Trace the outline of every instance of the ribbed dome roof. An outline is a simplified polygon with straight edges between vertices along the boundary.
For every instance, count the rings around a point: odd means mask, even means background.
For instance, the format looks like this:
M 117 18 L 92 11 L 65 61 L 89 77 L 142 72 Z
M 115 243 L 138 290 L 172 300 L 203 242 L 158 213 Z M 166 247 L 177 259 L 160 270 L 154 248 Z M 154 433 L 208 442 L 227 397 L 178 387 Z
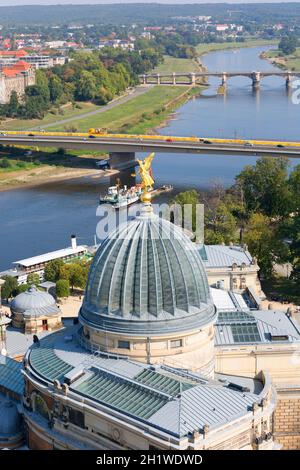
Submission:
M 15 297 L 11 304 L 11 310 L 14 312 L 21 313 L 30 312 L 35 315 L 49 313 L 54 313 L 57 309 L 55 300 L 53 296 L 46 292 L 40 291 L 34 286 L 32 286 L 25 292 L 20 294 Z
M 183 232 L 180 228 L 144 209 L 140 216 L 126 224 L 122 225 L 107 238 L 97 251 L 90 271 L 86 293 L 80 315 L 82 323 L 107 330 L 135 334 L 142 333 L 164 333 L 168 331 L 187 330 L 211 322 L 215 312 L 210 298 L 208 282 L 201 258 L 196 247 Z
M 21 425 L 22 420 L 16 405 L 12 401 L 4 400 L 0 405 L 0 436 L 7 437 L 12 437 L 22 432 Z

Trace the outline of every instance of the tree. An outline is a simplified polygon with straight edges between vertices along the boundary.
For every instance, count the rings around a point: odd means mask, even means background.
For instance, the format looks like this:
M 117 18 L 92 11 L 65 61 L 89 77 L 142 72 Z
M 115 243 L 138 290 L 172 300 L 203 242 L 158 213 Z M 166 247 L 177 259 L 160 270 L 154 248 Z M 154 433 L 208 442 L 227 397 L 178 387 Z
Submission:
M 246 166 L 236 179 L 236 184 L 244 195 L 246 209 L 249 214 L 256 212 L 260 212 L 269 217 L 283 217 L 289 214 L 292 208 L 292 196 L 288 180 L 288 173 L 289 161 L 283 157 L 279 158 L 263 157 L 257 161 L 255 166 Z
M 30 287 L 30 285 L 26 284 L 22 284 L 18 286 L 16 290 L 16 295 L 20 294 L 21 293 L 26 292 Z
M 60 277 L 60 271 L 63 266 L 64 266 L 64 262 L 62 260 L 58 259 L 57 260 L 53 260 L 48 263 L 47 264 L 44 271 L 44 277 L 46 281 L 56 282 Z
M 288 182 L 292 196 L 292 203 L 293 207 L 292 208 L 293 212 L 295 212 L 300 213 L 300 165 L 297 165 L 290 174 L 290 176 Z
M 16 294 L 18 286 L 18 282 L 16 278 L 8 275 L 7 276 L 3 276 L 3 279 L 5 282 L 2 287 L 1 290 L 1 296 L 7 300 Z
M 288 231 L 289 231 L 288 235 L 291 240 L 290 250 L 291 254 L 291 262 L 293 267 L 292 274 L 292 278 L 300 282 L 300 214 L 298 213 L 290 220 L 290 224 L 288 226 Z
M 40 282 L 40 278 L 39 274 L 35 273 L 30 273 L 27 277 L 27 282 L 29 286 L 35 285 L 37 286 Z
M 197 230 L 197 226 L 196 228 L 197 221 L 196 217 L 197 213 L 197 205 L 200 204 L 200 197 L 199 193 L 195 190 L 191 190 L 189 191 L 181 192 L 174 197 L 170 202 L 171 210 L 173 205 L 177 205 L 181 206 L 181 214 L 180 214 L 182 221 L 182 227 L 190 226 L 194 234 Z M 171 216 L 171 221 L 174 222 L 174 217 L 175 215 L 172 211 Z M 190 208 L 192 209 L 191 214 L 193 220 L 188 220 L 190 217 Z
M 68 280 L 73 291 L 75 286 L 76 287 L 83 289 L 85 288 L 87 281 L 88 271 L 87 264 L 82 262 L 72 263 L 66 264 L 61 268 L 60 273 L 60 278 Z
M 50 101 L 54 103 L 54 102 L 58 102 L 63 94 L 63 87 L 61 79 L 56 75 L 52 75 L 49 79 L 49 85 Z
M 298 44 L 298 39 L 294 36 L 286 36 L 281 39 L 278 46 L 279 50 L 285 55 L 293 54 L 296 50 L 296 48 Z
M 70 285 L 68 280 L 66 279 L 61 279 L 56 282 L 56 294 L 58 298 L 69 297 L 70 293 Z
M 226 204 L 221 202 L 218 205 L 213 212 L 205 212 L 205 244 L 218 244 L 223 243 L 228 244 L 236 240 L 237 228 L 236 221 L 230 210 Z
M 273 267 L 274 263 L 281 263 L 287 261 L 289 253 L 288 247 L 284 244 L 278 236 L 276 229 L 272 224 L 271 219 L 265 215 L 260 213 L 256 213 L 251 215 L 244 238 L 251 254 L 257 258 L 261 272 L 265 278 L 270 278 L 273 273 Z
M 80 74 L 80 77 L 77 83 L 77 85 L 75 93 L 76 93 L 76 97 L 78 100 L 87 101 L 94 99 L 95 96 L 97 91 L 96 80 L 94 76 L 91 72 L 83 70 Z
M 17 92 L 14 89 L 11 93 L 9 102 L 6 106 L 6 115 L 10 117 L 16 117 L 18 113 L 19 108 L 19 104 Z

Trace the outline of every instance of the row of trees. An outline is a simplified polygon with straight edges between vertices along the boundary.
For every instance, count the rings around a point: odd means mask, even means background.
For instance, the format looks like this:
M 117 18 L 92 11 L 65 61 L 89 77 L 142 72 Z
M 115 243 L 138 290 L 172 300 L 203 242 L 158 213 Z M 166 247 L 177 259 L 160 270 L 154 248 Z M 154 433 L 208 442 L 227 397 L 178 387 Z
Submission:
M 53 260 L 46 265 L 44 277 L 46 281 L 50 281 L 56 283 L 56 294 L 58 298 L 67 297 L 70 295 L 70 290 L 74 291 L 74 288 L 85 289 L 89 270 L 91 262 L 89 261 L 81 261 L 81 260 L 71 263 L 65 263 L 61 260 Z M 2 298 L 7 300 L 19 294 L 28 290 L 33 285 L 37 286 L 40 282 L 39 274 L 35 273 L 30 273 L 27 278 L 27 284 L 18 285 L 17 278 L 8 275 L 3 277 L 4 283 L 1 289 Z
M 8 275 L 3 277 L 4 283 L 2 287 L 1 288 L 1 296 L 8 301 L 8 299 L 28 290 L 32 285 L 37 285 L 40 283 L 40 279 L 38 274 L 34 273 L 30 273 L 28 276 L 27 280 L 27 284 L 18 285 L 18 283 L 17 278 Z
M 20 102 L 16 92 L 11 92 L 10 103 L 0 106 L 0 116 L 19 117 L 26 119 L 43 118 L 46 112 L 52 108 L 68 102 L 83 101 L 90 101 L 100 105 L 105 104 L 128 87 L 137 83 L 138 79 L 138 74 L 146 72 L 156 66 L 161 59 L 161 55 L 152 48 L 144 49 L 141 53 L 124 51 L 118 52 L 111 48 L 107 48 L 103 51 L 73 53 L 72 60 L 62 66 L 57 66 L 48 70 L 36 70 L 36 84 L 26 87 L 24 99 Z
M 246 166 L 242 172 L 237 176 L 235 184 L 227 190 L 216 183 L 209 192 L 205 193 L 190 191 L 177 195 L 173 201 L 181 205 L 188 204 L 204 204 L 205 210 L 205 244 L 235 243 L 247 244 L 252 255 L 257 257 L 263 275 L 267 278 L 272 277 L 274 264 L 290 262 L 293 268 L 291 277 L 300 282 L 300 164 L 291 171 L 289 161 L 285 158 L 260 158 L 254 166 Z
M 89 272 L 91 261 L 82 261 L 82 260 L 71 263 L 65 263 L 61 260 L 53 260 L 48 263 L 45 268 L 44 277 L 46 281 L 56 282 L 56 293 L 58 297 L 67 297 L 70 293 L 70 286 L 72 291 L 76 288 L 85 289 Z

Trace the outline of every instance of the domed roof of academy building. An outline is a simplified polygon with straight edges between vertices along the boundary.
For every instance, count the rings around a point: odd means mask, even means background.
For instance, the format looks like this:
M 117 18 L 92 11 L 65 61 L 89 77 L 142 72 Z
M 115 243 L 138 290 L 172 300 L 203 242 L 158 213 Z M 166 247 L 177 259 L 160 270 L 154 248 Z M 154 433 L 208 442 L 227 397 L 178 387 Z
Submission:
M 5 400 L 0 403 L 0 442 L 2 437 L 12 437 L 22 432 L 21 425 L 22 421 L 21 416 L 18 411 L 16 404 L 9 400 Z
M 57 313 L 59 309 L 56 304 L 54 297 L 48 293 L 43 291 L 39 291 L 35 286 L 31 286 L 26 292 L 21 293 L 14 298 L 11 304 L 11 309 L 12 313 L 20 313 L 25 315 L 38 316 L 49 315 Z
M 150 207 L 144 206 L 140 216 L 120 226 L 107 237 L 96 253 L 89 275 L 85 297 L 80 313 L 80 322 L 96 329 L 134 335 L 161 334 L 186 331 L 206 325 L 214 320 L 215 310 L 210 296 L 207 278 L 200 255 L 196 247 L 184 233 L 182 229 L 155 215 Z

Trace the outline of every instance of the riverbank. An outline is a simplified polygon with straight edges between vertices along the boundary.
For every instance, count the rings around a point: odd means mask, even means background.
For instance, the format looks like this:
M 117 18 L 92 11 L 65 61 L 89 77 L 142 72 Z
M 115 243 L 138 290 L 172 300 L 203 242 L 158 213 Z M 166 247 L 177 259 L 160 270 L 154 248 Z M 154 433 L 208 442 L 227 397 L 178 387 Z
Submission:
M 40 167 L 31 172 L 27 171 L 18 171 L 10 173 L 8 178 L 8 174 L 0 174 L 0 192 L 15 189 L 38 187 L 47 183 L 56 182 L 95 175 L 97 170 L 93 169 L 78 169 L 54 168 L 50 166 L 43 166 L 45 167 Z
M 27 188 L 36 187 L 51 182 L 55 182 L 84 177 L 102 178 L 117 174 L 118 170 L 110 170 L 104 171 L 96 168 L 96 162 L 99 158 L 99 155 L 88 154 L 80 155 L 74 151 L 67 153 L 61 154 L 54 151 L 44 149 L 43 151 L 35 151 L 29 156 L 25 156 L 23 151 L 19 156 L 19 160 L 16 154 L 6 156 L 5 159 L 10 166 L 0 171 L 0 191 L 4 191 L 26 187 Z
M 294 53 L 289 55 L 283 56 L 281 52 L 278 49 L 261 53 L 261 58 L 268 60 L 273 65 L 280 68 L 284 70 L 292 70 L 290 71 L 300 70 L 300 46 Z
M 196 48 L 199 57 L 208 53 L 216 51 L 235 49 L 247 48 L 256 47 L 267 45 L 276 45 L 278 42 L 278 40 L 251 39 L 243 42 L 236 42 L 238 41 L 232 42 L 199 44 Z
M 50 182 L 79 178 L 85 176 L 93 176 L 100 179 L 119 172 L 117 171 L 104 172 L 95 169 L 95 161 L 99 158 L 99 154 L 92 154 L 80 155 L 80 152 L 71 151 L 61 155 L 52 149 L 42 151 L 34 151 L 30 157 L 25 157 L 23 151 L 18 155 L 14 154 L 6 156 L 12 167 L 0 170 L 0 191 L 8 190 L 13 188 L 38 186 Z M 138 134 L 145 133 L 155 133 L 159 126 L 165 125 L 171 117 L 173 112 L 193 96 L 200 93 L 202 87 L 185 87 L 154 87 L 150 89 L 146 96 L 140 96 L 127 104 L 121 105 L 116 109 L 108 111 L 101 124 L 90 121 L 81 123 L 81 130 L 85 131 L 88 127 L 106 127 L 114 120 L 116 127 L 113 131 L 129 132 Z M 153 111 L 153 102 L 157 103 L 158 98 L 160 106 Z M 26 164 L 26 168 L 21 166 Z
M 165 121 L 168 115 L 192 96 L 200 93 L 201 87 L 179 86 L 149 86 L 148 92 L 123 104 L 122 104 L 99 115 L 73 121 L 73 126 L 80 132 L 84 132 L 91 127 L 107 128 L 109 132 L 116 133 L 149 133 L 158 125 Z M 60 131 L 61 127 L 56 125 L 48 129 L 52 131 Z

